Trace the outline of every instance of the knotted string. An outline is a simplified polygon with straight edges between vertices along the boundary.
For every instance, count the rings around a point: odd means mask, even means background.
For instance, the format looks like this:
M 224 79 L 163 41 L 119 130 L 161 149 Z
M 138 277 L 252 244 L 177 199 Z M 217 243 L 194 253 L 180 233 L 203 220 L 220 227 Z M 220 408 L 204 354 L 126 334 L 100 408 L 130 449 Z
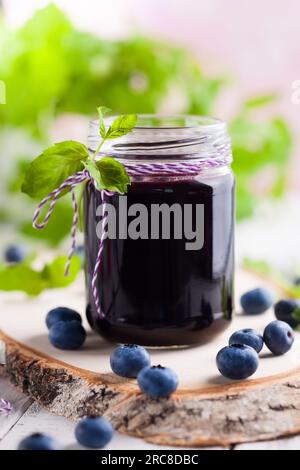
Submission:
M 65 276 L 68 275 L 72 258 L 76 249 L 76 232 L 78 221 L 78 207 L 74 191 L 75 187 L 84 182 L 90 182 L 97 190 L 97 184 L 87 170 L 82 170 L 69 177 L 54 190 L 47 195 L 38 205 L 33 217 L 33 227 L 37 229 L 43 229 L 47 224 L 58 200 L 64 191 L 70 191 L 73 209 L 73 218 L 71 230 L 71 243 L 65 268 Z M 228 165 L 231 162 L 226 151 L 220 158 L 192 161 L 157 163 L 124 164 L 129 177 L 141 177 L 158 176 L 162 177 L 175 176 L 195 176 L 202 171 L 210 168 Z M 102 190 L 101 193 L 102 206 L 103 210 L 102 217 L 102 232 L 100 240 L 91 283 L 93 296 L 97 313 L 100 318 L 104 318 L 104 314 L 101 309 L 99 294 L 99 290 L 97 286 L 98 274 L 101 268 L 102 258 L 106 235 L 106 228 L 108 221 L 108 214 L 106 210 L 107 196 L 113 196 L 113 192 Z M 50 200 L 50 205 L 44 218 L 41 222 L 37 222 L 42 209 Z

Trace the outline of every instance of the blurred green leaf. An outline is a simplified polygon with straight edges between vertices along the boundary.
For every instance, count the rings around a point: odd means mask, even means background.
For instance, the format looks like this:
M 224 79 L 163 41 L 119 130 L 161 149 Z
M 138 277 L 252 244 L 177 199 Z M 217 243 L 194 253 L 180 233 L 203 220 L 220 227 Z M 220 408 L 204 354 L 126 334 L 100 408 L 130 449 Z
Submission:
M 37 295 L 41 293 L 47 286 L 47 282 L 41 276 L 40 272 L 36 271 L 26 264 L 20 264 L 9 266 L 5 265 L 1 265 L 0 270 L 0 290 L 7 291 L 22 291 L 31 296 Z
M 299 322 L 300 322 L 300 307 L 298 307 L 293 311 L 292 316 L 293 318 Z
M 42 271 L 41 275 L 44 280 L 46 280 L 48 288 L 58 288 L 65 287 L 72 283 L 76 279 L 77 275 L 81 268 L 81 262 L 79 256 L 73 256 L 71 262 L 68 276 L 64 275 L 67 258 L 66 256 L 59 256 L 50 263 L 46 265 Z
M 155 113 L 173 87 L 186 98 L 186 111 L 201 114 L 208 114 L 223 83 L 224 79 L 204 77 L 197 62 L 184 50 L 162 42 L 138 36 L 121 41 L 107 41 L 89 33 L 78 31 L 58 8 L 52 4 L 37 12 L 21 29 L 11 33 L 5 30 L 0 39 L 0 51 L 2 59 L 0 65 L 0 76 L 7 84 L 7 106 L 0 108 L 0 123 L 26 127 L 36 134 L 46 135 L 51 121 L 55 115 L 65 112 L 83 113 L 90 115 L 94 113 L 95 99 L 118 113 Z
M 8 180 L 7 187 L 8 192 L 12 193 L 12 194 L 21 192 L 21 187 L 24 180 L 24 176 L 28 168 L 30 163 L 28 158 L 20 158 L 16 163 L 15 168 L 14 166 L 13 171 L 10 179 Z
M 16 265 L 0 265 L 0 290 L 7 291 L 21 291 L 31 296 L 39 295 L 44 290 L 50 288 L 61 288 L 70 285 L 75 279 L 81 268 L 80 258 L 77 256 L 73 256 L 68 276 L 64 276 L 65 265 L 67 260 L 67 256 L 59 256 L 51 262 L 45 265 L 41 271 L 31 267 L 28 260 Z
M 70 200 L 63 198 L 57 202 L 55 208 L 47 225 L 44 229 L 40 230 L 33 228 L 31 219 L 28 220 L 20 225 L 20 230 L 24 235 L 47 242 L 50 245 L 54 247 L 58 245 L 70 232 L 73 217 L 72 206 Z
M 300 285 L 296 285 L 292 282 L 285 278 L 279 271 L 264 260 L 257 259 L 245 258 L 242 264 L 245 269 L 255 274 L 264 278 L 273 283 L 277 290 L 281 290 L 287 298 L 291 298 L 300 299 Z
M 237 216 L 238 220 L 242 218 L 251 216 L 256 205 L 261 197 L 256 194 L 255 184 L 253 184 L 253 178 L 259 175 L 267 166 L 273 170 L 275 177 L 273 185 L 268 190 L 268 195 L 278 196 L 284 193 L 286 178 L 286 170 L 292 146 L 292 137 L 285 121 L 281 117 L 276 117 L 262 121 L 256 120 L 251 113 L 247 112 L 243 109 L 239 115 L 233 119 L 229 126 L 229 132 L 232 138 L 233 154 L 234 159 L 232 167 L 235 173 L 237 180 Z
M 58 8 L 52 4 L 44 9 L 40 10 L 21 28 L 15 32 L 8 31 L 6 35 L 0 37 L 0 54 L 2 58 L 0 62 L 0 75 L 7 85 L 7 106 L 2 106 L 0 110 L 0 123 L 18 126 L 27 127 L 35 134 L 44 134 L 46 130 L 45 124 L 53 115 L 57 102 L 68 84 L 68 66 L 61 48 L 65 36 L 71 32 L 73 28 L 70 22 Z
M 225 86 L 233 86 L 226 76 L 208 76 L 202 69 L 197 60 L 184 49 L 156 40 L 139 36 L 115 41 L 102 39 L 93 34 L 77 30 L 62 11 L 52 4 L 40 10 L 23 26 L 17 30 L 11 31 L 2 20 L 0 27 L 0 77 L 7 85 L 7 106 L 0 106 L 0 126 L 22 128 L 40 139 L 49 140 L 49 128 L 55 117 L 67 112 L 93 115 L 95 107 L 95 100 L 119 113 L 155 113 L 165 108 L 165 103 L 173 103 L 173 94 L 180 96 L 180 112 L 206 115 L 214 113 L 214 108 L 220 93 Z M 237 219 L 250 217 L 263 196 L 256 193 L 255 181 L 267 167 L 274 170 L 274 183 L 266 190 L 266 197 L 271 196 L 279 197 L 284 193 L 286 181 L 286 169 L 291 151 L 292 139 L 287 124 L 281 117 L 267 118 L 258 121 L 256 111 L 263 110 L 277 99 L 275 94 L 267 93 L 247 100 L 229 125 L 233 143 L 234 161 L 233 166 L 237 179 Z M 47 227 L 40 231 L 32 229 L 30 219 L 22 228 L 23 233 L 46 241 L 53 245 L 58 244 L 69 232 L 72 216 L 69 203 L 57 206 Z M 12 160 L 12 174 L 8 191 L 16 192 L 25 167 L 15 167 Z M 2 220 L 9 220 L 9 213 L 5 207 L 0 207 Z M 28 209 L 32 207 L 28 200 Z
M 243 261 L 243 267 L 247 269 L 252 270 L 266 277 L 268 277 L 274 274 L 274 268 L 271 267 L 266 261 L 259 259 L 252 259 L 248 257 L 245 257 Z
M 278 97 L 278 95 L 274 93 L 270 93 L 272 94 L 268 94 L 256 96 L 245 101 L 244 106 L 247 110 L 251 109 L 261 107 L 269 104 L 275 101 Z

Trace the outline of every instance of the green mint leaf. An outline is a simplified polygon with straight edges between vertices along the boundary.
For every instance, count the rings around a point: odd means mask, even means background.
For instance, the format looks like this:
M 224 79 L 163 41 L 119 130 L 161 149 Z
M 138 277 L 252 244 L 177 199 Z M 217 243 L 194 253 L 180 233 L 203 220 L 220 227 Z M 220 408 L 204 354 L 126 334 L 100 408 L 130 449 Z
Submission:
M 65 287 L 71 284 L 75 279 L 81 268 L 81 264 L 79 256 L 73 256 L 71 262 L 68 276 L 64 276 L 66 261 L 67 263 L 67 256 L 59 256 L 50 263 L 45 266 L 41 273 L 41 277 L 47 282 L 47 288 L 60 288 Z
M 102 186 L 101 175 L 99 170 L 95 161 L 90 160 L 86 160 L 88 161 L 84 162 L 84 166 L 89 172 L 91 176 L 94 180 L 96 182 L 97 188 L 98 189 L 104 189 Z
M 9 266 L 5 265 L 1 265 L 0 270 L 0 290 L 7 291 L 20 291 L 24 292 L 30 296 L 39 295 L 47 286 L 47 282 L 41 276 L 40 272 L 33 270 L 26 262 L 15 265 Z
M 124 167 L 121 163 L 114 159 L 110 157 L 105 157 L 100 160 L 95 162 L 90 160 L 84 163 L 85 167 L 89 172 L 92 177 L 96 183 L 98 190 L 106 189 L 107 190 L 117 192 L 123 194 L 127 192 L 127 187 L 130 183 L 130 179 Z
M 83 169 L 83 163 L 89 156 L 88 150 L 85 145 L 75 141 L 65 141 L 56 144 L 45 150 L 42 154 L 32 161 L 27 170 L 22 186 L 22 191 L 31 197 L 36 199 L 40 199 L 44 197 L 59 186 L 66 178 Z
M 108 130 L 106 134 L 106 138 L 108 139 L 112 139 L 123 136 L 127 134 L 132 131 L 132 130 L 136 124 L 137 120 L 137 115 L 129 114 L 127 115 L 121 115 L 116 118 L 111 125 Z
M 97 108 L 99 119 L 99 131 L 102 138 L 105 139 L 106 135 L 106 129 L 104 121 L 104 116 L 110 112 L 111 112 L 111 109 L 104 106 L 101 106 Z
M 109 157 L 105 157 L 95 163 L 99 171 L 100 177 L 98 182 L 101 189 L 105 189 L 110 191 L 117 192 L 123 194 L 127 192 L 127 186 L 130 185 L 130 179 L 123 165 L 119 162 L 113 158 Z

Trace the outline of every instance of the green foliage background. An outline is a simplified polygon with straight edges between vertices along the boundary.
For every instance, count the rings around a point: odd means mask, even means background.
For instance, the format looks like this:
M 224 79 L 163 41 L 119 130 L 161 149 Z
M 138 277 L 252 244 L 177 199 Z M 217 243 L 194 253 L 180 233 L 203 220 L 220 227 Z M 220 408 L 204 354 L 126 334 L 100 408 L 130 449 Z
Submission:
M 56 116 L 67 112 L 93 115 L 98 104 L 111 108 L 117 113 L 152 113 L 158 110 L 171 89 L 176 89 L 184 98 L 186 105 L 182 112 L 197 114 L 214 114 L 214 106 L 222 87 L 229 86 L 223 77 L 207 77 L 197 61 L 184 50 L 149 38 L 134 37 L 124 41 L 107 41 L 88 33 L 76 30 L 66 16 L 53 4 L 36 13 L 23 27 L 16 31 L 9 31 L 2 19 L 0 26 L 0 79 L 5 81 L 7 88 L 7 105 L 0 107 L 0 142 L 10 134 L 13 147 L 16 130 L 22 130 L 22 140 L 34 142 L 35 148 L 42 148 L 49 143 L 49 128 Z M 243 105 L 238 115 L 228 124 L 233 143 L 234 159 L 233 167 L 237 177 L 237 219 L 250 216 L 259 200 L 252 188 L 256 176 L 265 168 L 271 166 L 276 176 L 274 184 L 269 188 L 268 196 L 279 197 L 285 189 L 286 168 L 291 149 L 292 141 L 288 126 L 280 116 L 257 123 L 255 119 L 256 108 L 263 108 L 276 98 L 271 95 L 252 98 Z M 2 221 L 11 223 L 27 236 L 42 238 L 53 245 L 57 244 L 67 235 L 71 221 L 68 203 L 61 201 L 47 229 L 35 232 L 30 226 L 33 205 L 26 197 L 19 194 L 20 183 L 28 161 L 37 155 L 32 151 L 24 150 L 13 156 L 10 162 L 8 184 L 1 190 L 4 195 L 0 215 Z M 7 211 L 7 197 L 12 205 L 20 206 L 17 218 L 16 211 Z M 1 162 L 8 158 L 2 150 Z

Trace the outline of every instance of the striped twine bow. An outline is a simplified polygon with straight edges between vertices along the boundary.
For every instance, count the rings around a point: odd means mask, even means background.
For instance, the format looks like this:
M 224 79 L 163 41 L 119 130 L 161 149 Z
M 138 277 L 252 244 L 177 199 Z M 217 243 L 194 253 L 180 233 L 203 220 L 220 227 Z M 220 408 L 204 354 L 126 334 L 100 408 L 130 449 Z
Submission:
M 70 190 L 73 210 L 73 218 L 71 230 L 71 245 L 69 251 L 65 268 L 65 276 L 68 275 L 72 258 L 76 249 L 76 233 L 78 221 L 78 207 L 74 191 L 75 187 L 84 182 L 90 182 L 97 189 L 96 183 L 87 170 L 83 170 L 76 173 L 68 178 L 57 188 L 48 194 L 39 204 L 34 214 L 32 222 L 35 229 L 43 229 L 48 223 L 57 202 L 61 194 L 66 190 Z M 158 176 L 162 177 L 175 176 L 196 176 L 202 171 L 210 168 L 224 166 L 231 162 L 226 156 L 223 158 L 204 160 L 190 161 L 158 163 L 125 164 L 126 171 L 130 177 L 141 177 Z M 103 212 L 102 223 L 102 232 L 100 240 L 91 283 L 93 296 L 95 304 L 96 311 L 100 318 L 104 318 L 104 314 L 101 309 L 99 293 L 99 289 L 97 285 L 98 275 L 101 268 L 102 256 L 105 244 L 106 232 L 106 228 L 108 221 L 108 215 L 106 210 L 107 196 L 111 196 L 115 193 L 101 189 L 101 196 Z M 42 209 L 50 200 L 50 205 L 44 218 L 41 222 L 37 222 Z
M 96 184 L 88 171 L 84 170 L 76 173 L 68 178 L 57 188 L 48 194 L 39 204 L 34 214 L 32 222 L 35 229 L 43 229 L 48 223 L 57 202 L 60 196 L 64 190 L 68 189 L 70 190 L 73 209 L 73 218 L 71 230 L 71 244 L 68 255 L 64 275 L 68 277 L 71 261 L 76 249 L 76 233 L 78 221 L 78 208 L 74 188 L 78 185 L 86 181 L 92 183 L 96 188 Z M 101 310 L 99 296 L 97 286 L 98 273 L 100 269 L 105 237 L 106 236 L 105 229 L 107 224 L 106 203 L 106 195 L 112 195 L 113 193 L 104 190 L 100 192 L 103 203 L 102 235 L 99 243 L 99 247 L 96 260 L 92 278 L 92 290 L 96 311 L 100 318 L 105 317 Z M 50 201 L 51 201 L 44 219 L 40 223 L 38 220 L 41 210 Z

